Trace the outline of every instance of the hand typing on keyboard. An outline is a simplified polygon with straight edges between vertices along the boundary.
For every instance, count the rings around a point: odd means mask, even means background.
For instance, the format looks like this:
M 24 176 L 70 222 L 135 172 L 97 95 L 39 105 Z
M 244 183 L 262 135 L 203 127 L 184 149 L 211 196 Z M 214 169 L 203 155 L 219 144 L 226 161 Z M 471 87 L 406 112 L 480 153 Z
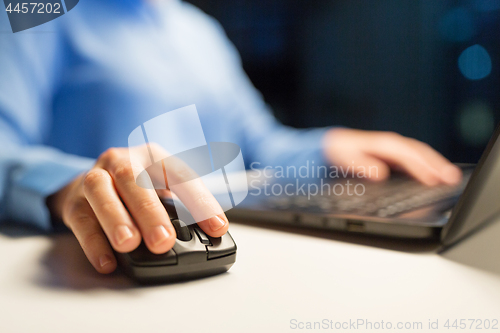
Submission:
M 459 184 L 462 178 L 461 170 L 428 145 L 415 139 L 408 138 L 392 132 L 367 131 L 341 128 L 336 128 L 327 132 L 324 141 L 326 158 L 332 163 L 340 167 L 363 167 L 368 171 L 370 167 L 377 171 L 367 175 L 373 180 L 383 180 L 389 177 L 391 168 L 404 171 L 422 183 L 429 186 L 435 186 L 439 184 L 454 185 Z

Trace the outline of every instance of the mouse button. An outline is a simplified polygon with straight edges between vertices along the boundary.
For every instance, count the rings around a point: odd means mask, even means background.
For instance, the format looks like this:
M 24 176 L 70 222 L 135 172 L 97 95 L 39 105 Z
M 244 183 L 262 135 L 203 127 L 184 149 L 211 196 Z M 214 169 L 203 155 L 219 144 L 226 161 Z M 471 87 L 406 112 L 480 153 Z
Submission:
M 218 258 L 229 255 L 235 253 L 237 248 L 235 243 L 230 234 L 226 232 L 226 234 L 218 238 L 214 238 L 210 237 L 209 238 L 213 246 L 207 246 L 208 254 L 208 260 Z
M 194 226 L 194 230 L 201 243 L 205 245 L 211 245 L 209 237 L 205 233 L 202 229 L 196 226 L 195 228 Z
M 174 220 L 171 220 L 172 225 L 173 225 L 177 235 L 177 239 L 181 240 L 182 241 L 190 241 L 192 237 L 190 229 L 183 221 L 176 219 L 172 219 Z
M 204 246 L 195 236 L 191 241 L 187 242 L 180 241 L 176 241 L 173 248 L 177 256 L 179 265 L 198 263 L 207 261 L 207 252 L 205 244 Z
M 163 254 L 155 254 L 149 251 L 144 243 L 141 243 L 139 247 L 133 251 L 127 254 L 132 264 L 138 266 L 154 266 L 173 265 L 177 265 L 177 257 L 175 251 L 171 250 Z

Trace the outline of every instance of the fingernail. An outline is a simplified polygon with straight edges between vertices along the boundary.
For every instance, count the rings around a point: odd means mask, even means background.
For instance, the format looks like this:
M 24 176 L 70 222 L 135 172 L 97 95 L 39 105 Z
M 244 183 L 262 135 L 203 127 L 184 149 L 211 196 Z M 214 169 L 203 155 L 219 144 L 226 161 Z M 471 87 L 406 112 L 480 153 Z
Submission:
M 154 246 L 156 246 L 162 243 L 169 238 L 170 234 L 169 233 L 163 225 L 161 225 L 154 228 L 153 229 L 151 235 L 151 239 Z
M 212 231 L 216 231 L 224 227 L 226 222 L 219 217 L 220 216 L 215 216 L 209 219 L 209 225 Z
M 99 259 L 100 266 L 103 267 L 111 263 L 112 263 L 112 257 L 106 254 L 104 255 L 102 255 Z
M 124 225 L 123 225 L 116 227 L 115 237 L 116 235 L 116 241 L 118 245 L 121 245 L 122 244 L 129 239 L 133 237 L 133 234 L 131 230 L 128 226 Z

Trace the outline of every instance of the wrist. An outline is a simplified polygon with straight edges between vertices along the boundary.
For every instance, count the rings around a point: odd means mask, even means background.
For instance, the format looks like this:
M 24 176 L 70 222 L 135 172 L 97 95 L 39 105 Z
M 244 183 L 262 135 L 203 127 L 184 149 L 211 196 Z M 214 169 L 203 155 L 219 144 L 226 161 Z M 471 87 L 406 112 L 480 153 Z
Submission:
M 83 175 L 80 175 L 62 188 L 56 192 L 46 198 L 46 204 L 53 220 L 62 220 L 64 203 L 69 194 L 71 190 L 79 181 Z

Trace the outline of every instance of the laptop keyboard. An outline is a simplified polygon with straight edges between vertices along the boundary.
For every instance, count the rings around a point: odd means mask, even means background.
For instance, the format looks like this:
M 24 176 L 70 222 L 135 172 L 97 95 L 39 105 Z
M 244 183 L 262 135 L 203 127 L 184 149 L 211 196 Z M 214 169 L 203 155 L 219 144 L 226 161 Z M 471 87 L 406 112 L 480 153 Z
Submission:
M 449 199 L 456 198 L 463 192 L 473 170 L 465 170 L 463 180 L 460 184 L 455 186 L 443 185 L 428 187 L 417 182 L 406 178 L 394 178 L 382 183 L 376 183 L 362 182 L 366 189 L 364 194 L 359 196 L 353 193 L 351 188 L 351 196 L 346 193 L 341 195 L 329 194 L 331 195 L 291 196 L 283 196 L 271 197 L 267 200 L 267 204 L 270 208 L 284 210 L 310 210 L 319 211 L 325 213 L 338 213 L 385 217 L 389 217 L 417 209 Z M 352 185 L 354 180 L 350 180 Z

